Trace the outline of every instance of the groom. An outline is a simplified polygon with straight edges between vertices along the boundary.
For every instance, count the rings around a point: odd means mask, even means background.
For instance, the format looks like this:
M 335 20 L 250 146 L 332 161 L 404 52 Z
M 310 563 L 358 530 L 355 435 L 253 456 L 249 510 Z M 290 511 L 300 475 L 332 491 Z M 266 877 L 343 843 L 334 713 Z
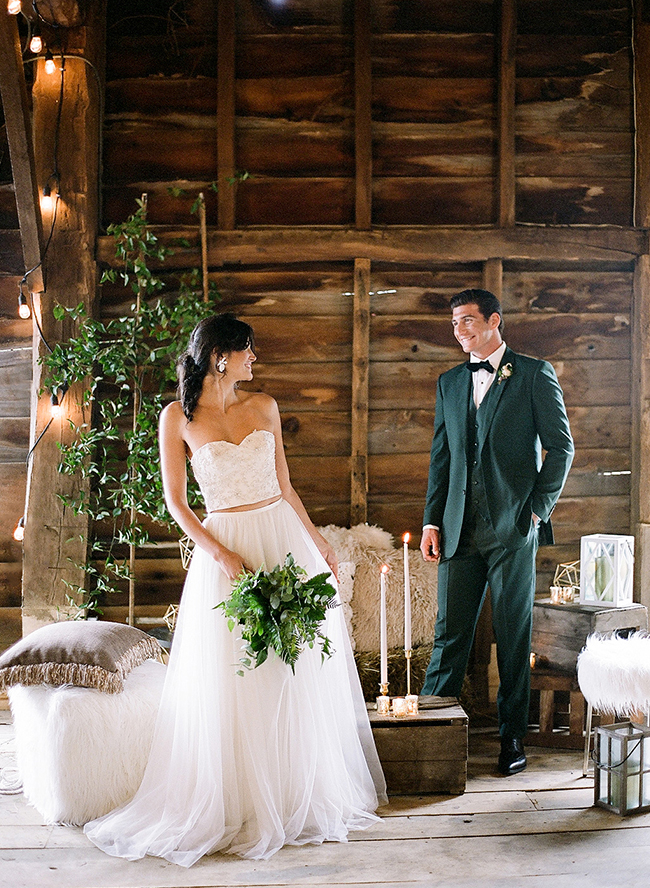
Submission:
M 467 289 L 451 298 L 453 332 L 469 360 L 441 375 L 438 380 L 435 419 L 421 549 L 425 561 L 438 561 L 438 609 L 434 647 L 422 691 L 423 695 L 458 696 L 462 686 L 475 629 L 488 584 L 490 588 L 500 684 L 497 700 L 501 742 L 498 770 L 506 776 L 525 769 L 527 763 L 522 740 L 527 731 L 530 684 L 530 649 L 535 581 L 535 558 L 538 545 L 553 543 L 550 517 L 570 469 L 574 449 L 561 389 L 550 363 L 515 353 L 502 340 L 503 321 L 500 303 L 491 292 L 480 289 Z

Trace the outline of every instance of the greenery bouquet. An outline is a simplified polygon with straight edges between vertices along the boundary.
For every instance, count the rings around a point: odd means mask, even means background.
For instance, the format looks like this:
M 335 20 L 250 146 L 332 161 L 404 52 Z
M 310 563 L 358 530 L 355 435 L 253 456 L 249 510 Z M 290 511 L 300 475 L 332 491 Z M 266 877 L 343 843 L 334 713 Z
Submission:
M 244 654 L 240 659 L 241 665 L 247 669 L 256 668 L 266 661 L 271 648 L 294 671 L 299 654 L 306 644 L 311 649 L 317 641 L 321 647 L 323 659 L 333 653 L 330 640 L 320 630 L 327 608 L 332 606 L 336 591 L 328 580 L 329 572 L 308 578 L 305 569 L 296 564 L 293 555 L 289 552 L 283 566 L 278 565 L 268 572 L 261 567 L 255 572 L 243 572 L 238 578 L 229 598 L 215 606 L 225 612 L 230 632 L 237 626 L 241 627 Z M 237 674 L 244 675 L 243 669 L 239 669 Z

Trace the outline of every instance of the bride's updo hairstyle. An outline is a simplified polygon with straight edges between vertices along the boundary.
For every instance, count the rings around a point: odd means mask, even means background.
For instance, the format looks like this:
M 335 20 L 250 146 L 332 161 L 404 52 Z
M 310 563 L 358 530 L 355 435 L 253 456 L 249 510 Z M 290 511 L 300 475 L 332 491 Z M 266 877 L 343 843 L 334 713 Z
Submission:
M 203 320 L 196 326 L 191 334 L 187 350 L 180 357 L 177 366 L 179 385 L 178 391 L 183 411 L 187 419 L 191 422 L 202 390 L 203 381 L 210 368 L 210 359 L 214 352 L 219 357 L 234 351 L 243 351 L 248 348 L 254 348 L 254 335 L 251 326 L 238 319 L 231 313 L 223 313 Z

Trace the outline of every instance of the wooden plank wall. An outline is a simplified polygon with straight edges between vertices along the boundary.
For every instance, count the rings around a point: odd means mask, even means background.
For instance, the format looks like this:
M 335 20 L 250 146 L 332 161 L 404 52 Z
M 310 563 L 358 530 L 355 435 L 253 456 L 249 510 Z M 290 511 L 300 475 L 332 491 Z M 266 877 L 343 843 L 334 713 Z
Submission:
M 103 196 L 105 224 L 123 220 L 146 189 L 150 221 L 181 228 L 196 224 L 188 211 L 198 190 L 207 190 L 207 224 L 215 227 L 312 226 L 316 237 L 322 226 L 429 226 L 434 239 L 436 226 L 632 224 L 633 174 L 629 7 L 614 0 L 516 0 L 513 156 L 499 153 L 509 92 L 500 92 L 499 73 L 513 70 L 500 54 L 500 4 L 489 0 L 413 0 L 409 2 L 332 0 L 219 0 L 190 0 L 179 17 L 168 13 L 169 3 L 134 4 L 128 19 L 109 2 Z M 559 546 L 540 552 L 540 588 L 546 588 L 556 561 L 577 558 L 579 536 L 592 531 L 626 532 L 630 521 L 629 474 L 630 460 L 630 321 L 633 263 L 592 262 L 586 251 L 583 261 L 535 263 L 520 256 L 501 256 L 507 342 L 519 350 L 553 361 L 564 389 L 578 449 L 575 464 L 555 516 Z M 316 262 L 303 254 L 274 265 L 259 258 L 244 265 L 210 268 L 226 309 L 233 309 L 254 324 L 260 348 L 254 383 L 279 399 L 293 481 L 317 522 L 346 524 L 350 519 L 354 262 Z M 396 533 L 419 530 L 438 375 L 461 358 L 450 331 L 448 301 L 453 292 L 485 281 L 481 263 L 374 263 L 370 266 L 369 400 L 367 444 L 368 520 Z M 163 549 L 144 565 L 137 601 L 158 604 L 178 597 L 181 574 L 176 558 Z M 105 287 L 102 302 L 105 314 L 121 310 L 129 297 Z M 251 177 L 233 186 L 223 182 L 229 171 L 246 171 Z M 514 183 L 503 180 L 512 164 Z M 218 194 L 207 187 L 219 177 Z
M 18 285 L 21 275 L 19 242 L 17 238 L 18 251 L 14 261 L 5 261 L 0 272 L 0 486 L 2 507 L 0 511 L 0 607 L 20 608 L 22 557 L 21 544 L 13 540 L 13 530 L 24 512 L 26 480 L 26 458 L 29 446 L 31 381 L 32 373 L 32 322 L 17 318 Z

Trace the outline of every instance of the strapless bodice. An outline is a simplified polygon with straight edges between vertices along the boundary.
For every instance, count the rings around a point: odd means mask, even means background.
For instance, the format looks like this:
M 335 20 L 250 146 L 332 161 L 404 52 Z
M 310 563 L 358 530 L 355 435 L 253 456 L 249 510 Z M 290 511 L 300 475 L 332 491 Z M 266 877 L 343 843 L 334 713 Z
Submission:
M 207 511 L 217 511 L 259 502 L 281 495 L 275 464 L 275 436 L 269 430 L 254 430 L 237 445 L 223 440 L 209 442 L 197 449 L 191 459 L 192 468 L 204 499 Z

